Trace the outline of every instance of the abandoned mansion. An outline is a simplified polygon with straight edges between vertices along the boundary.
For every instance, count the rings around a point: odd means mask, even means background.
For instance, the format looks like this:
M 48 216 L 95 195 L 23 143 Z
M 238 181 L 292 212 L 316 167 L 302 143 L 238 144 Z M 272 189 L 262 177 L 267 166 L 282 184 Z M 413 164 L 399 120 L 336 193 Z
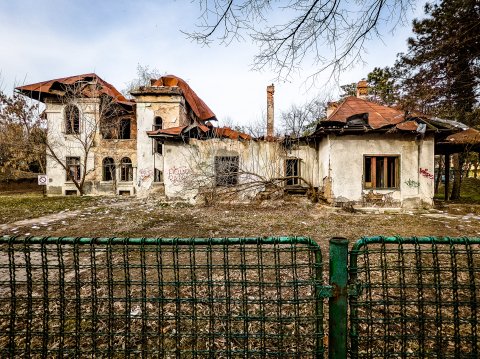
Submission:
M 314 133 L 298 138 L 274 136 L 273 108 L 274 86 L 267 86 L 267 106 L 266 135 L 259 138 L 225 127 L 217 127 L 215 114 L 181 78 L 169 75 L 151 81 L 150 85 L 133 89 L 130 100 L 95 74 L 84 74 L 18 87 L 16 91 L 44 103 L 47 126 L 47 195 L 93 194 L 121 194 L 163 197 L 167 200 L 198 202 L 224 198 L 240 200 L 263 198 L 287 192 L 317 197 L 334 204 L 348 203 L 394 207 L 412 207 L 429 206 L 433 203 L 434 185 L 434 155 L 437 141 L 463 129 L 452 122 L 419 115 L 409 115 L 397 109 L 368 101 L 365 95 L 365 80 L 359 83 L 357 95 L 329 105 L 326 118 L 318 123 Z

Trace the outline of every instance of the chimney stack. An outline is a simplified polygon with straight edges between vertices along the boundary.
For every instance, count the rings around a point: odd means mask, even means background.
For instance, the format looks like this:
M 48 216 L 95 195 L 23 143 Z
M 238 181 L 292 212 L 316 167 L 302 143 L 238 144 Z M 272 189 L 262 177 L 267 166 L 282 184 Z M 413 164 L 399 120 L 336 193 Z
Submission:
M 267 133 L 266 131 L 267 138 L 272 138 L 274 135 L 274 84 L 267 86 Z
M 356 97 L 358 98 L 365 99 L 368 97 L 368 85 L 367 81 L 363 80 L 362 80 L 358 82 L 357 87 Z

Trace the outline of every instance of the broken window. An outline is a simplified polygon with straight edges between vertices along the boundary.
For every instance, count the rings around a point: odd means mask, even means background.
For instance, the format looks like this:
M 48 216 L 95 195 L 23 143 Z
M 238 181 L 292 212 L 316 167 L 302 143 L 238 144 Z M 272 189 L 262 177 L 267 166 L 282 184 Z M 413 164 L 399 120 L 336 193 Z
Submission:
M 103 181 L 112 181 L 115 179 L 115 175 L 116 167 L 113 159 L 108 157 L 103 159 L 103 175 L 102 177 Z
M 299 185 L 300 183 L 300 159 L 296 158 L 292 158 L 290 159 L 286 159 L 285 165 L 285 169 L 286 185 L 288 186 Z
M 160 170 L 156 168 L 155 167 L 154 174 L 154 182 L 163 182 L 163 172 Z
M 364 188 L 399 188 L 399 156 L 364 156 Z
M 75 180 L 78 181 L 80 180 L 80 157 L 66 157 L 66 167 L 67 169 L 66 180 L 69 181 Z
M 155 130 L 162 129 L 163 127 L 163 121 L 161 117 L 157 116 L 156 118 L 155 116 L 153 130 Z
M 161 140 L 157 139 L 154 140 L 155 148 L 155 152 L 161 155 L 163 154 L 163 144 Z
M 239 156 L 215 156 L 215 176 L 216 186 L 233 186 L 238 184 L 239 162 Z
M 130 158 L 126 157 L 121 160 L 121 181 L 129 181 L 127 182 L 133 181 L 133 167 Z
M 119 135 L 118 139 L 130 139 L 131 137 L 130 138 L 131 131 L 130 120 L 126 119 L 122 119 L 120 122 Z
M 80 132 L 80 115 L 78 107 L 74 105 L 67 105 L 65 108 L 65 114 L 64 112 L 65 122 L 65 133 L 68 134 L 79 134 Z

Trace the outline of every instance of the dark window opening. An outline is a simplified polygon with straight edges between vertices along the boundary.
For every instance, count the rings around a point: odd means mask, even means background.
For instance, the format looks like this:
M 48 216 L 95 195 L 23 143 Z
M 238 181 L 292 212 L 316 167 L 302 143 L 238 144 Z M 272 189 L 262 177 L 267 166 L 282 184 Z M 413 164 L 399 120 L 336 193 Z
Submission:
M 161 140 L 156 139 L 154 140 L 155 146 L 155 152 L 161 155 L 163 155 L 163 144 Z
M 128 182 L 133 181 L 133 167 L 130 158 L 126 157 L 121 160 L 121 181 L 126 181 Z
M 115 175 L 116 167 L 113 159 L 111 158 L 105 158 L 103 161 L 103 181 L 111 181 L 115 180 Z
M 65 108 L 65 130 L 66 134 L 79 134 L 80 132 L 80 115 L 78 107 L 74 105 L 67 105 Z
M 119 139 L 130 139 L 131 137 L 131 131 L 130 120 L 126 119 L 124 119 L 120 121 L 119 135 Z
M 77 190 L 65 190 L 65 195 L 68 196 L 77 196 L 78 194 Z
M 215 174 L 216 186 L 233 186 L 238 184 L 239 162 L 239 156 L 215 156 Z
M 163 121 L 161 117 L 157 116 L 156 118 L 155 116 L 153 130 L 155 130 L 162 129 L 163 127 Z
M 399 156 L 364 156 L 364 188 L 399 188 Z
M 132 193 L 128 190 L 119 190 L 119 195 L 124 196 L 130 196 L 131 194 Z
M 287 177 L 286 182 L 286 186 L 299 185 L 300 183 L 300 159 L 286 159 L 286 164 L 285 162 L 286 167 L 285 176 Z
M 67 181 L 71 181 L 74 180 L 79 181 L 80 179 L 80 157 L 67 157 L 66 160 L 67 173 L 66 178 Z
M 154 173 L 154 182 L 163 182 L 163 172 L 160 170 L 155 168 Z

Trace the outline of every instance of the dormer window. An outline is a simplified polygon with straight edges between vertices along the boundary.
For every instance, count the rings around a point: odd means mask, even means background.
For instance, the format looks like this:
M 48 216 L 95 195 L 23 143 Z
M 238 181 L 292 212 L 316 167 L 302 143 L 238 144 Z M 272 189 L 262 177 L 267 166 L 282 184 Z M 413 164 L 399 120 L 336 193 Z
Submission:
M 65 133 L 68 134 L 79 134 L 80 132 L 80 115 L 78 107 L 70 104 L 65 107 L 64 117 L 65 119 Z
M 161 117 L 157 116 L 156 118 L 155 116 L 153 130 L 155 130 L 162 129 L 163 127 L 163 121 Z

